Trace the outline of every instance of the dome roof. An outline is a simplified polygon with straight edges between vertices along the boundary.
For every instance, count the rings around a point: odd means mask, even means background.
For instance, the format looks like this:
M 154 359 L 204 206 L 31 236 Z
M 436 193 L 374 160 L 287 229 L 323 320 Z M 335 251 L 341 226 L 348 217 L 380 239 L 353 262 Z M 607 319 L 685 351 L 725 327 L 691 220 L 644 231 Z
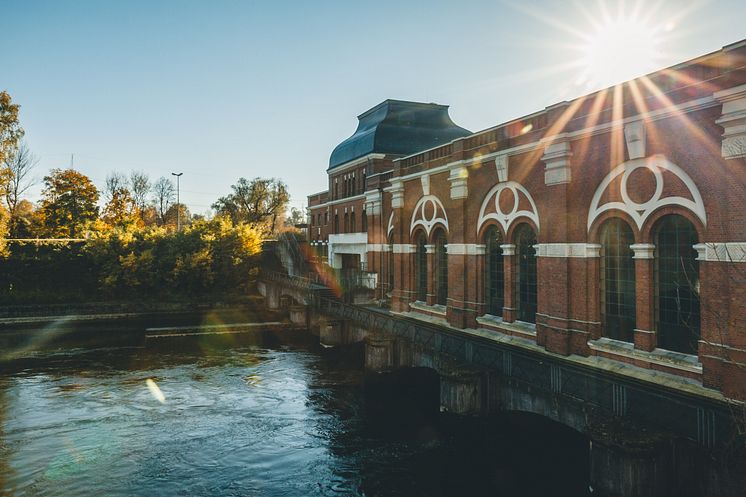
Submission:
M 388 99 L 377 105 L 359 116 L 358 128 L 353 135 L 342 142 L 332 152 L 329 163 L 329 170 L 371 153 L 407 155 L 438 146 L 472 133 L 454 124 L 448 113 L 448 106 L 431 103 L 423 103 Z

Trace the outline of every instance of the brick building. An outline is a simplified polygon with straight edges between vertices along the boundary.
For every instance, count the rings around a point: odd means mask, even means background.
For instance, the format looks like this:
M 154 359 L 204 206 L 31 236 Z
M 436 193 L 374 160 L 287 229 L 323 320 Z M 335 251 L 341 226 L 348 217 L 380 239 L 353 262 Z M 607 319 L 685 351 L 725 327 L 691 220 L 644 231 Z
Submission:
M 357 132 L 333 151 L 328 172 L 330 190 L 309 196 L 309 238 L 334 268 L 359 267 L 376 275 L 377 298 L 390 298 L 392 311 L 453 326 L 518 337 L 528 346 L 537 346 L 561 355 L 600 356 L 690 378 L 732 397 L 746 400 L 746 40 L 697 58 L 473 134 L 453 124 L 444 106 L 388 100 L 361 115 Z

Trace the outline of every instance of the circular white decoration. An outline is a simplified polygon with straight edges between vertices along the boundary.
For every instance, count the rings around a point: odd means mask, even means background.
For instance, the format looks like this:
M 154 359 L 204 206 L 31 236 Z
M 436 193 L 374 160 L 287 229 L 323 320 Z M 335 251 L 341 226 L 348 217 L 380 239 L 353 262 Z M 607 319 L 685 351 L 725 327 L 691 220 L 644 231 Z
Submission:
M 441 223 L 448 232 L 448 222 L 446 212 L 444 207 L 440 200 L 435 195 L 424 195 L 414 207 L 410 227 L 410 236 L 417 226 L 422 226 L 425 230 L 428 238 L 432 229 L 436 224 Z M 432 206 L 433 212 L 429 220 L 426 216 L 426 206 Z
M 538 229 L 540 225 L 539 220 L 538 211 L 535 203 L 529 192 L 519 183 L 512 181 L 500 183 L 491 189 L 486 195 L 481 207 L 477 224 L 477 232 L 479 232 L 484 224 L 490 220 L 496 220 L 502 227 L 506 234 L 514 220 L 520 217 L 525 217 L 533 221 Z M 514 201 L 510 213 L 504 213 L 501 209 L 499 200 L 501 194 L 504 190 L 508 190 L 512 193 Z M 519 210 L 520 198 L 522 194 L 529 202 L 531 210 Z M 495 212 L 486 212 L 491 203 L 494 205 Z
M 706 227 L 706 213 L 701 194 L 690 176 L 678 166 L 670 161 L 663 155 L 656 155 L 646 158 L 631 160 L 621 164 L 612 170 L 599 185 L 593 197 L 589 211 L 587 226 L 588 232 L 598 216 L 604 212 L 616 209 L 627 213 L 634 221 L 640 231 L 646 220 L 653 212 L 661 207 L 669 205 L 676 205 L 686 208 L 696 215 Z M 627 184 L 631 173 L 640 168 L 645 168 L 651 172 L 655 180 L 655 191 L 650 199 L 642 203 L 635 202 L 629 197 Z M 661 171 L 665 170 L 673 174 L 685 185 L 693 200 L 678 196 L 662 197 L 665 180 Z M 601 197 L 607 190 L 614 179 L 622 174 L 619 192 L 623 202 L 608 202 L 601 204 Z

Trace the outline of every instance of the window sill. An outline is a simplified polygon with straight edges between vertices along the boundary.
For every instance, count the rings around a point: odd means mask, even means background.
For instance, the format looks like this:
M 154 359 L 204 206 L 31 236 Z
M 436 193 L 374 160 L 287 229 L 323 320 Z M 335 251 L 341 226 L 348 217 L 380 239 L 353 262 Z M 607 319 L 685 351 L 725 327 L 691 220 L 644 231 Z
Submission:
M 437 304 L 431 306 L 421 301 L 416 301 L 409 304 L 410 309 L 417 311 L 421 311 L 430 314 L 440 316 L 445 318 L 447 313 L 446 306 L 441 305 Z
M 521 337 L 535 339 L 536 335 L 536 325 L 532 323 L 528 323 L 520 321 L 516 321 L 511 323 L 505 321 L 500 317 L 488 314 L 476 318 L 477 323 L 482 326 L 487 327 L 487 329 Z
M 591 350 L 603 352 L 609 355 L 627 358 L 673 369 L 684 371 L 698 375 L 702 374 L 702 365 L 699 361 L 697 356 L 657 348 L 652 351 L 647 351 L 635 349 L 633 343 L 621 341 L 604 337 L 596 340 L 589 341 L 588 344 Z

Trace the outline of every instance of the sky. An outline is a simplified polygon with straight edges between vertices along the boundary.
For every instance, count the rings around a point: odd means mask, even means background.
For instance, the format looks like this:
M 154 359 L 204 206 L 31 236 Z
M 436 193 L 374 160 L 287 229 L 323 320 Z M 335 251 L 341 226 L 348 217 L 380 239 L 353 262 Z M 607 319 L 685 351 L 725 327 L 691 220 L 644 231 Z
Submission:
M 74 167 L 90 177 L 100 189 L 110 172 L 145 171 L 153 179 L 181 171 L 181 200 L 194 213 L 203 213 L 241 177 L 278 177 L 289 185 L 292 206 L 305 207 L 307 195 L 326 189 L 328 160 L 332 149 L 355 131 L 359 114 L 388 98 L 448 104 L 454 122 L 474 132 L 615 83 L 607 78 L 609 71 L 636 65 L 637 59 L 619 65 L 613 57 L 600 78 L 588 73 L 589 55 L 603 33 L 614 32 L 623 47 L 645 37 L 626 28 L 611 30 L 617 20 L 634 17 L 655 34 L 657 46 L 645 72 L 693 58 L 746 38 L 746 4 L 743 0 L 563 1 L 440 0 L 312 1 L 208 1 L 0 0 L 3 39 L 0 84 L 21 107 L 20 117 L 28 145 L 39 160 L 35 173 L 39 180 L 52 168 L 68 168 L 74 154 Z M 639 65 L 614 77 L 635 77 L 643 67 Z M 33 200 L 39 199 L 40 183 L 30 192 Z

